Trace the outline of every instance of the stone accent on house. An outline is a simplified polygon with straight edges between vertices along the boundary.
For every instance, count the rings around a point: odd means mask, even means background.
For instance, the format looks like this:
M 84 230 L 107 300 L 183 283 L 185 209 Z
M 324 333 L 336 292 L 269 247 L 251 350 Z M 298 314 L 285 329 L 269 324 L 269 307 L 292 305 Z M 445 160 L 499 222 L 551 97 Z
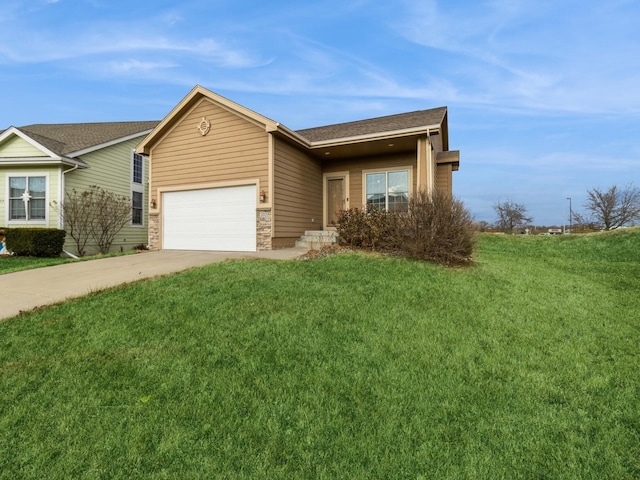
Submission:
M 256 223 L 257 233 L 257 251 L 272 250 L 272 215 L 271 208 L 258 208 L 256 217 L 257 217 Z
M 160 243 L 159 220 L 159 211 L 149 212 L 148 219 L 148 244 L 150 250 L 160 250 Z

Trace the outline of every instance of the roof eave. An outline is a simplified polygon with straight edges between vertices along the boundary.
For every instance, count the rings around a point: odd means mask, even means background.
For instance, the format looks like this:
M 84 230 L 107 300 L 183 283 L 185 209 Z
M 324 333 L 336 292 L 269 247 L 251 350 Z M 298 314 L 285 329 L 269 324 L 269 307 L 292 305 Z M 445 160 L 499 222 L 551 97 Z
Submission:
M 29 166 L 38 165 L 42 166 L 55 165 L 63 165 L 76 166 L 79 168 L 89 168 L 89 165 L 78 159 L 56 156 L 54 157 L 22 157 L 6 158 L 0 159 L 0 166 Z
M 434 124 L 434 125 L 415 127 L 393 131 L 379 132 L 373 134 L 369 134 L 333 139 L 314 142 L 308 142 L 311 148 L 325 148 L 334 146 L 338 146 L 369 141 L 381 140 L 411 136 L 418 136 L 424 134 L 436 135 L 440 134 L 440 124 Z
M 106 142 L 66 154 L 67 157 L 77 157 L 83 155 L 109 147 L 130 140 L 147 135 L 153 131 L 153 129 L 149 129 L 138 132 Z

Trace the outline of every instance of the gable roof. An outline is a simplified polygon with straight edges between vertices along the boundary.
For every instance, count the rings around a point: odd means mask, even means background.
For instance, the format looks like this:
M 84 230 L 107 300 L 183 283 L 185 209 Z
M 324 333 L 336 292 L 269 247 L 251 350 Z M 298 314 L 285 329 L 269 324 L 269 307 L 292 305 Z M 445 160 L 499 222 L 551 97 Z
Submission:
M 137 153 L 150 154 L 152 147 L 172 129 L 183 115 L 204 98 L 264 128 L 266 132 L 279 134 L 310 150 L 319 150 L 325 147 L 377 141 L 394 137 L 406 137 L 427 134 L 442 134 L 444 148 L 448 150 L 447 127 L 447 107 L 443 107 L 385 116 L 294 131 L 280 123 L 270 119 L 209 90 L 197 84 L 171 111 L 136 148 Z
M 247 120 L 270 132 L 276 130 L 280 124 L 258 113 L 232 101 L 197 84 L 171 111 L 162 121 L 158 123 L 151 132 L 136 148 L 137 153 L 149 154 L 152 146 L 158 140 L 168 133 L 177 123 L 184 113 L 188 111 L 203 99 L 207 99 L 219 106 L 233 112 Z
M 446 107 L 433 108 L 435 109 L 422 110 L 367 119 L 299 130 L 294 132 L 313 143 L 333 141 L 346 138 L 363 137 L 384 133 L 396 132 L 423 127 L 433 127 L 438 126 L 444 121 L 447 111 Z
M 33 140 L 61 157 L 74 157 L 116 143 L 145 134 L 152 130 L 159 123 L 156 121 L 133 121 L 127 122 L 72 123 L 62 124 L 33 124 L 17 128 Z

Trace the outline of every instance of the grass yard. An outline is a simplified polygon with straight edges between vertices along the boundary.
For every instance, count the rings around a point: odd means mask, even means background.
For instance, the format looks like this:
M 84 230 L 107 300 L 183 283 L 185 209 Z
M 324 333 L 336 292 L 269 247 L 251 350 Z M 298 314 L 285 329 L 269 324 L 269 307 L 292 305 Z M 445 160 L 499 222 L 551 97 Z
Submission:
M 129 250 L 125 252 L 105 254 L 100 254 L 74 259 L 67 257 L 47 257 L 43 258 L 15 256 L 0 256 L 0 275 L 2 274 L 31 269 L 57 265 L 59 264 L 80 261 L 87 261 L 102 258 L 132 254 L 136 253 L 135 250 Z
M 73 260 L 61 257 L 53 258 L 41 258 L 29 257 L 7 256 L 0 256 L 0 274 L 8 273 L 17 271 L 43 267 L 57 265 L 62 263 L 66 263 Z
M 126 478 L 379 479 L 640 479 L 640 233 L 637 229 L 588 236 L 540 237 L 481 236 L 474 268 L 453 270 L 403 259 L 348 253 L 307 262 L 234 261 L 111 290 L 0 323 L 0 478 Z

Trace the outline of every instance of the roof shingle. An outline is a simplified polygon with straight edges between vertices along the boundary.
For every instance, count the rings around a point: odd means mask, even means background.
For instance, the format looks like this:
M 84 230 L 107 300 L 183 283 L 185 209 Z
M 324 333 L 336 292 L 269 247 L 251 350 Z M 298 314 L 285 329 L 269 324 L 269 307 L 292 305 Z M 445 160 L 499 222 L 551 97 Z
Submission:
M 37 142 L 60 156 L 64 156 L 88 148 L 96 146 L 153 129 L 159 123 L 155 121 L 132 121 L 130 122 L 71 123 L 67 124 L 33 124 L 17 128 Z
M 423 110 L 374 118 L 319 127 L 297 130 L 296 133 L 312 142 L 319 142 L 395 131 L 426 126 L 437 125 L 443 121 L 447 111 L 447 107 L 440 107 L 432 109 Z

